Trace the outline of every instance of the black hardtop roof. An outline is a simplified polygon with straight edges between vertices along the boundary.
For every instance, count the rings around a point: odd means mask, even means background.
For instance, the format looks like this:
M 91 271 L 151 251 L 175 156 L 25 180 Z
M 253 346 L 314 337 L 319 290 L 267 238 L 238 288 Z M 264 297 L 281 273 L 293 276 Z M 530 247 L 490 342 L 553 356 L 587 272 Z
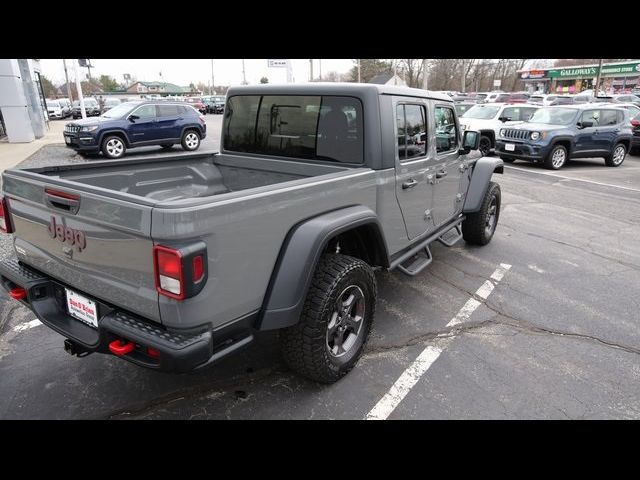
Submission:
M 311 82 L 313 83 L 290 84 L 272 84 L 237 86 L 230 87 L 227 93 L 227 97 L 234 95 L 341 95 L 347 96 L 352 95 L 364 96 L 373 92 L 382 95 L 393 95 L 429 98 L 452 103 L 452 99 L 448 95 L 426 90 L 401 86 L 395 86 L 361 83 L 335 82 Z

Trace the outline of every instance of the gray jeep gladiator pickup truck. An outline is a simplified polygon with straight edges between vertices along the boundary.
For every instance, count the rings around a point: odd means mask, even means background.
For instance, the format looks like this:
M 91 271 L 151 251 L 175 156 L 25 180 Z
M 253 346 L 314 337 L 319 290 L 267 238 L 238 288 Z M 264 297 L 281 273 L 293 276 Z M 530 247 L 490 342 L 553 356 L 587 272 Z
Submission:
M 377 291 L 374 269 L 396 269 L 415 276 L 431 262 L 430 244 L 436 240 L 450 246 L 461 238 L 481 246 L 491 240 L 499 218 L 501 197 L 499 185 L 491 181 L 493 172 L 503 173 L 502 160 L 469 153 L 478 148 L 479 134 L 471 130 L 461 134 L 453 102 L 447 96 L 410 88 L 338 83 L 324 84 L 242 86 L 229 89 L 223 121 L 220 152 L 7 170 L 3 175 L 0 227 L 14 235 L 15 256 L 0 263 L 0 280 L 11 296 L 30 308 L 45 325 L 65 336 L 65 350 L 80 357 L 95 352 L 115 355 L 139 365 L 164 371 L 182 372 L 205 366 L 250 343 L 258 331 L 279 329 L 283 355 L 290 368 L 319 382 L 333 382 L 351 370 L 364 349 L 374 318 Z

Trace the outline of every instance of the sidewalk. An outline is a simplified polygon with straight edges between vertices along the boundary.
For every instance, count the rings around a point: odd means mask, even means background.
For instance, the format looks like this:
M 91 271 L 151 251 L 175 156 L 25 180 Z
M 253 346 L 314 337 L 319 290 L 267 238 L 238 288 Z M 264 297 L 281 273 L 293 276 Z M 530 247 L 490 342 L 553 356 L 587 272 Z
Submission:
M 23 161 L 41 148 L 42 146 L 50 144 L 64 144 L 63 131 L 65 126 L 68 121 L 63 120 L 49 121 L 49 128 L 43 137 L 29 143 L 16 143 L 0 142 L 0 173 L 6 169 L 11 168 Z

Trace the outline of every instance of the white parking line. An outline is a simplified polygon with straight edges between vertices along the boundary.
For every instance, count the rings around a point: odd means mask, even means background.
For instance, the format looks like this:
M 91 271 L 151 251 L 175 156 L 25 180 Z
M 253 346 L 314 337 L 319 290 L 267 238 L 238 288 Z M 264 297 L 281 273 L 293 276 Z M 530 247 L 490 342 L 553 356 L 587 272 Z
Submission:
M 640 192 L 640 189 L 604 183 L 591 180 L 570 177 L 552 173 L 548 172 L 544 172 L 505 165 L 505 168 L 530 173 L 560 178 L 568 180 L 588 183 L 608 187 L 615 188 L 637 192 Z
M 366 420 L 386 420 L 404 398 L 442 353 L 443 349 L 432 346 L 427 346 L 410 366 L 405 370 L 388 391 L 366 416 Z M 497 284 L 512 266 L 508 264 L 501 264 L 491 276 L 495 283 L 488 280 L 475 292 L 476 296 L 486 300 Z M 468 320 L 477 307 L 483 303 L 471 297 L 447 325 L 447 327 L 453 326 Z
M 19 324 L 13 328 L 13 331 L 18 332 L 30 329 L 34 327 L 36 327 L 42 324 L 41 320 L 35 319 L 34 320 L 27 322 L 26 322 Z

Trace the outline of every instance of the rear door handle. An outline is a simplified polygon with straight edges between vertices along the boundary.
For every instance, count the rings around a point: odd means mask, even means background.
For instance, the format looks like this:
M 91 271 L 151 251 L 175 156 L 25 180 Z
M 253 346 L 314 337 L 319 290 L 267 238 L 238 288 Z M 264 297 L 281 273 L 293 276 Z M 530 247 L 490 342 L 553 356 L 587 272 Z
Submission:
M 403 183 L 402 186 L 403 189 L 409 189 L 415 187 L 418 183 L 418 181 L 414 179 L 409 179 L 409 180 Z
M 436 178 L 442 178 L 446 176 L 447 176 L 448 172 L 444 170 L 436 172 Z

